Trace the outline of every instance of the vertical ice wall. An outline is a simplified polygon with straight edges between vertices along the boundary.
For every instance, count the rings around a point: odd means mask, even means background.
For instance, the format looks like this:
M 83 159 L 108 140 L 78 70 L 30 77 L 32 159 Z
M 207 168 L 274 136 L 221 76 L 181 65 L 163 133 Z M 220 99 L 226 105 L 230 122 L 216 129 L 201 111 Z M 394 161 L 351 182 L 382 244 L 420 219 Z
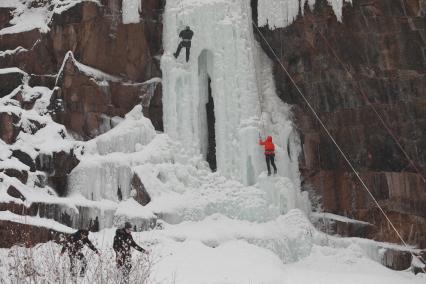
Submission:
M 208 145 L 207 121 L 205 105 L 208 98 L 208 79 L 211 79 L 211 90 L 214 104 L 217 170 L 226 176 L 242 180 L 246 185 L 255 183 L 260 172 L 266 170 L 262 149 L 257 145 L 259 133 L 273 135 L 277 148 L 277 161 L 280 174 L 288 177 L 298 186 L 299 180 L 297 157 L 291 162 L 286 152 L 288 139 L 292 129 L 288 107 L 277 98 L 269 61 L 258 46 L 253 36 L 250 0 L 228 0 L 183 0 L 181 1 L 167 1 L 165 13 L 163 42 L 166 53 L 162 56 L 164 121 L 166 133 L 173 138 L 181 141 L 188 151 L 206 157 Z M 184 49 L 177 61 L 173 56 L 179 41 L 178 34 L 187 24 L 195 33 L 192 41 L 191 54 L 189 63 L 185 62 Z M 295 142 L 293 150 L 298 151 Z M 264 121 L 259 120 L 262 115 Z
M 122 18 L 123 24 L 138 23 L 139 23 L 140 19 L 140 17 L 139 13 L 141 10 L 141 1 L 143 0 L 122 0 Z

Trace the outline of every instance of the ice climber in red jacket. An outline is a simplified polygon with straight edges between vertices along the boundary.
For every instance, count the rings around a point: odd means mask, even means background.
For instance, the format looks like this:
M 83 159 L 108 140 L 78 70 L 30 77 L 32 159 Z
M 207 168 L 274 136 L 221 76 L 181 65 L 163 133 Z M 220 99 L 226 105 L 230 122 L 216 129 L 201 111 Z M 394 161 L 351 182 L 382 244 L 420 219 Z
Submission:
M 278 173 L 277 172 L 277 169 L 274 161 L 275 155 L 275 146 L 273 142 L 272 141 L 272 137 L 268 135 L 265 141 L 261 141 L 263 140 L 259 139 L 259 145 L 263 145 L 264 146 L 264 150 L 266 161 L 268 172 L 268 176 L 272 175 L 271 174 L 270 164 L 272 164 L 272 165 L 274 169 L 274 174 Z

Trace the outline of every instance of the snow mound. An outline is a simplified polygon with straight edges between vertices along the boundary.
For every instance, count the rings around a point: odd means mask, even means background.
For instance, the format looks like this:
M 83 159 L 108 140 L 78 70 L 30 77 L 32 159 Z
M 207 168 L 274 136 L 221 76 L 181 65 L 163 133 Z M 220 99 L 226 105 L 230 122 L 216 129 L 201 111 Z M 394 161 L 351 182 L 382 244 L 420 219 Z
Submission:
M 126 116 L 124 120 L 115 127 L 106 133 L 99 136 L 87 143 L 86 146 L 87 151 L 92 154 L 97 153 L 101 155 L 117 152 L 127 153 L 136 152 L 137 148 L 147 144 L 152 141 L 155 135 L 155 130 L 151 123 L 151 121 L 143 116 L 142 108 L 139 104 L 130 112 Z

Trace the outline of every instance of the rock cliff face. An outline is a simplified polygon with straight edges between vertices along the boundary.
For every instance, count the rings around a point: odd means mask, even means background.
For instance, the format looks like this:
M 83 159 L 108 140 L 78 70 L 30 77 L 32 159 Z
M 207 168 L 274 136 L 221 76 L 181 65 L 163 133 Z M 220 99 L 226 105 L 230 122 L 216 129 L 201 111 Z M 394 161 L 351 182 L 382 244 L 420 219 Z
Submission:
M 16 186 L 6 187 L 7 200 L 0 202 L 0 211 L 9 211 L 18 215 L 38 216 L 52 219 L 71 227 L 83 227 L 95 230 L 99 228 L 98 217 L 101 213 L 99 208 L 82 205 L 71 211 L 58 200 L 34 202 L 28 208 L 25 194 L 20 188 L 26 185 L 42 191 L 53 189 L 52 195 L 62 198 L 68 194 L 67 184 L 68 174 L 80 163 L 73 148 L 48 151 L 18 145 L 19 135 L 33 134 L 46 127 L 43 118 L 44 113 L 34 117 L 23 115 L 21 109 L 36 112 L 41 104 L 37 100 L 49 93 L 48 112 L 55 121 L 65 126 L 68 133 L 78 140 L 88 140 L 108 131 L 138 104 L 142 104 L 144 116 L 150 117 L 156 130 L 163 130 L 162 113 L 161 72 L 159 66 L 159 56 L 162 52 L 162 11 L 165 1 L 151 0 L 141 0 L 140 23 L 123 24 L 121 0 L 82 1 L 69 7 L 66 0 L 61 4 L 48 0 L 34 1 L 28 0 L 21 3 L 26 7 L 45 7 L 46 11 L 53 11 L 51 19 L 46 22 L 48 30 L 39 28 L 9 33 L 0 33 L 0 98 L 7 97 L 0 115 L 0 135 L 1 141 L 0 173 L 7 179 L 12 176 L 17 179 Z M 1 242 L 0 247 L 8 247 L 16 243 L 33 239 L 36 243 L 50 239 L 53 231 L 41 228 L 30 230 L 31 226 L 8 221 L 0 221 L 0 231 L 13 232 Z M 0 29 L 10 27 L 15 7 L 0 8 Z M 144 205 L 150 201 L 140 180 L 134 187 L 137 193 L 136 200 Z M 24 229 L 32 232 L 17 240 L 14 234 Z M 63 131 L 60 135 L 64 140 L 66 135 Z M 6 151 L 6 145 L 12 149 Z
M 318 0 L 313 11 L 308 11 L 287 28 L 271 30 L 265 27 L 261 29 L 306 96 L 341 146 L 398 229 L 409 243 L 426 247 L 426 185 L 422 178 L 426 173 L 426 82 L 426 0 L 354 0 L 352 5 L 346 4 L 343 11 L 343 22 L 338 22 L 326 0 Z M 0 75 L 0 97 L 7 95 L 27 79 L 30 86 L 44 86 L 54 90 L 50 107 L 55 120 L 64 125 L 75 138 L 86 141 L 112 128 L 117 118 L 121 117 L 135 105 L 141 103 L 145 115 L 150 117 L 156 130 L 162 130 L 162 105 L 161 82 L 151 78 L 161 77 L 158 57 L 162 52 L 162 12 L 164 0 L 142 0 L 141 23 L 123 25 L 121 18 L 121 0 L 101 0 L 101 6 L 91 2 L 82 2 L 60 14 L 54 14 L 47 33 L 35 29 L 19 33 L 0 35 L 0 68 L 20 68 Z M 367 229 L 356 234 L 380 240 L 400 242 L 308 109 L 294 87 L 276 62 L 275 81 L 281 100 L 293 105 L 297 126 L 302 139 L 303 152 L 300 161 L 304 187 L 313 189 L 318 196 L 325 211 L 372 223 Z M 71 153 L 59 152 L 46 156 L 40 155 L 34 159 L 18 148 L 11 155 L 27 166 L 30 172 L 44 172 L 37 182 L 42 186 L 49 184 L 59 196 L 66 195 L 66 176 L 80 161 Z M 0 117 L 0 137 L 5 143 L 13 144 L 21 130 L 19 125 L 20 117 L 13 113 L 1 112 Z M 69 225 L 73 224 L 60 209 L 40 203 L 28 209 L 27 215 L 47 216 Z M 421 173 L 419 174 L 407 160 L 361 94 L 360 88 L 390 127 Z M 134 178 L 131 185 L 138 189 L 136 199 L 143 204 L 149 203 L 149 196 L 145 196 L 142 181 Z M 0 8 L 0 29 L 10 26 L 12 8 Z M 4 173 L 26 183 L 28 178 L 28 170 L 3 169 Z M 0 209 L 22 214 L 24 208 L 12 203 L 1 204 Z M 34 102 L 21 99 L 18 92 L 16 99 L 23 109 L 32 109 Z M 10 188 L 8 194 L 18 199 L 26 198 L 18 190 Z M 20 230 L 21 226 L 11 222 L 2 222 L 0 229 L 15 227 Z M 257 0 L 252 0 L 254 17 L 256 19 Z M 266 45 L 259 39 L 268 55 L 273 58 Z M 10 246 L 14 239 L 10 238 L 2 246 Z M 344 66 L 336 59 L 332 50 L 339 56 Z M 46 231 L 39 238 L 47 238 L 50 232 Z M 347 228 L 340 232 L 360 230 Z M 349 70 L 353 78 L 346 73 L 345 68 Z M 34 122 L 34 128 L 43 128 Z
M 65 105 L 62 116 L 57 116 L 58 121 L 65 124 L 79 138 L 86 140 L 111 128 L 101 124 L 114 116 L 122 116 L 142 100 L 142 96 L 146 94 L 147 88 L 141 90 L 139 85 L 129 89 L 129 85 L 144 82 L 154 77 L 161 77 L 158 57 L 161 53 L 162 27 L 161 16 L 163 5 L 162 1 L 141 0 L 143 9 L 140 23 L 130 24 L 122 24 L 121 0 L 103 0 L 100 6 L 94 2 L 81 2 L 61 13 L 53 14 L 48 33 L 41 33 L 38 29 L 17 33 L 1 35 L 0 50 L 8 50 L 0 58 L 0 68 L 17 67 L 31 75 L 30 86 L 39 85 L 51 88 L 57 86 L 65 102 L 72 102 Z M 70 51 L 75 61 L 115 78 L 113 87 L 90 82 L 96 74 L 73 70 L 67 55 Z M 0 82 L 7 81 L 0 89 L 0 96 L 6 95 L 22 82 L 22 73 L 10 73 L 0 76 Z M 0 14 L 0 23 L 5 26 L 9 19 L 4 8 Z M 157 119 L 153 124 L 162 131 L 162 118 L 154 115 Z M 51 75 L 59 72 L 62 78 L 56 81 Z M 154 93 L 161 97 L 160 89 Z M 93 98 L 93 102 L 87 102 L 87 98 Z
M 385 0 L 353 0 L 353 4 L 344 4 L 342 23 L 337 21 L 326 0 L 317 1 L 314 11 L 306 9 L 304 17 L 300 17 L 288 27 L 273 30 L 263 27 L 262 31 L 307 98 L 351 161 L 376 198 L 408 243 L 426 247 L 426 182 L 423 178 L 426 174 L 426 112 L 426 29 L 426 0 L 389 1 Z M 321 198 L 324 210 L 330 212 L 373 223 L 376 227 L 367 236 L 378 240 L 400 242 L 397 237 L 345 162 L 332 142 L 320 126 L 291 82 L 274 58 L 268 47 L 259 39 L 264 49 L 275 62 L 274 69 L 275 80 L 281 99 L 293 105 L 297 126 L 302 139 L 303 154 L 300 158 L 304 186 L 313 188 Z M 414 162 L 415 168 L 409 162 L 373 111 L 372 106 L 376 109 Z M 256 1 L 252 1 L 254 18 L 256 18 Z M 346 68 L 353 76 L 348 75 Z

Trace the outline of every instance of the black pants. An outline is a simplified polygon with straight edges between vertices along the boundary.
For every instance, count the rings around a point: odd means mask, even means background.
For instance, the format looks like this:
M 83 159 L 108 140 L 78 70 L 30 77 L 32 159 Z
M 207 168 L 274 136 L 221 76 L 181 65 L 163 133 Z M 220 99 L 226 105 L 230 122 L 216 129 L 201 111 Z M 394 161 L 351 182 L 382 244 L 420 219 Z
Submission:
M 87 268 L 87 261 L 85 257 L 82 253 L 77 253 L 75 254 L 69 254 L 70 262 L 70 272 L 73 277 L 76 277 L 77 275 L 77 265 L 79 261 L 81 263 L 80 276 L 84 276 Z
M 175 54 L 176 59 L 178 57 L 182 48 L 185 47 L 186 49 L 186 62 L 190 61 L 189 60 L 190 54 L 191 41 L 181 41 L 179 45 Z
M 266 163 L 267 165 L 268 175 L 272 174 L 271 173 L 270 165 L 271 163 L 274 169 L 274 173 L 277 173 L 277 169 L 274 161 L 275 155 L 276 154 L 265 154 Z
M 116 253 L 116 264 L 118 269 L 121 273 L 122 274 L 122 278 L 120 282 L 125 284 L 129 283 L 129 278 L 132 266 L 131 261 L 131 255 L 124 253 L 125 254 L 120 253 Z

